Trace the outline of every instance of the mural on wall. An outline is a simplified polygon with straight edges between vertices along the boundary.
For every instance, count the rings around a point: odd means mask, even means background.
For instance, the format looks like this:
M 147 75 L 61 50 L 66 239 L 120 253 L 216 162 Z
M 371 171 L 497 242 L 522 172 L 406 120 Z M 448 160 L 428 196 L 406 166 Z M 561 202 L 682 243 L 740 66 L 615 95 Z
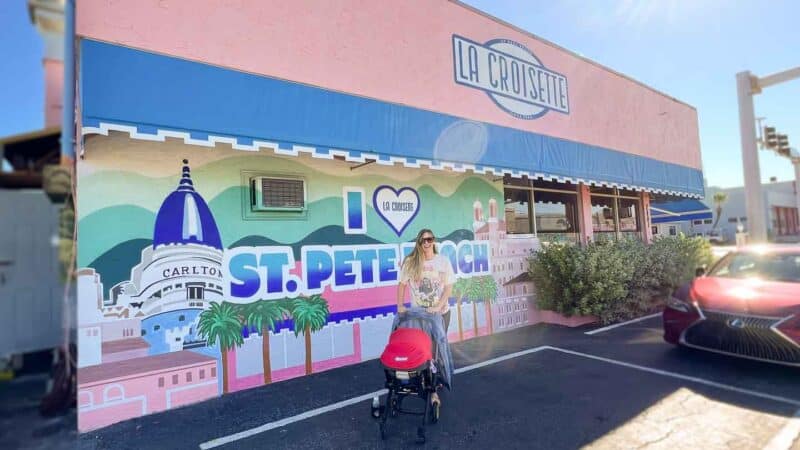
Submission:
M 137 170 L 121 170 L 112 158 L 99 162 L 83 161 L 82 190 L 79 194 L 79 285 L 79 428 L 86 431 L 126 419 L 179 406 L 227 393 L 378 357 L 387 340 L 394 313 L 399 264 L 412 247 L 417 227 L 432 227 L 440 237 L 439 251 L 451 261 L 458 280 L 454 288 L 450 339 L 456 341 L 532 323 L 533 287 L 526 274 L 525 259 L 538 244 L 535 239 L 506 237 L 504 215 L 497 209 L 503 188 L 477 176 L 461 175 L 444 180 L 420 171 L 393 181 L 387 174 L 365 174 L 355 179 L 324 166 L 327 162 L 259 156 L 240 156 L 220 151 L 198 167 L 170 152 L 141 152 Z M 241 210 L 251 196 L 252 184 L 241 182 L 244 168 L 296 174 L 306 180 L 307 200 L 303 211 L 287 218 L 268 213 L 258 220 L 248 220 Z M 180 178 L 151 176 L 167 163 L 181 168 Z M 96 195 L 111 185 L 115 186 L 116 199 Z M 182 152 L 192 158 L 192 148 Z

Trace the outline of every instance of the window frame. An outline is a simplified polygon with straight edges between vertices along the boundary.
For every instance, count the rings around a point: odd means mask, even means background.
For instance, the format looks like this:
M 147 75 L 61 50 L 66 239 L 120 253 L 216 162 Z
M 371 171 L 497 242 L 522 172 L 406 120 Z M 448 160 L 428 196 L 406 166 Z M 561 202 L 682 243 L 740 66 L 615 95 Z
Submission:
M 242 220 L 307 220 L 310 191 L 309 180 L 305 175 L 297 173 L 243 170 L 240 172 L 241 188 L 241 196 Z M 258 200 L 255 182 L 261 178 L 296 180 L 301 180 L 303 183 L 303 208 L 288 208 L 268 207 L 256 208 L 256 203 Z M 263 192 L 259 190 L 259 192 L 263 197 Z
M 573 189 L 559 189 L 551 187 L 536 187 L 536 181 L 552 184 L 553 181 L 538 178 L 536 179 L 519 179 L 506 176 L 503 181 L 504 199 L 506 189 L 522 190 L 529 192 L 528 213 L 528 217 L 530 233 L 509 233 L 507 230 L 507 235 L 524 236 L 534 236 L 539 238 L 543 235 L 551 236 L 564 235 L 574 236 L 577 240 L 581 232 L 580 215 L 581 213 L 579 209 L 580 205 L 578 186 L 570 183 L 562 183 Z M 578 216 L 575 225 L 575 231 L 539 231 L 536 221 L 536 191 L 541 192 L 548 192 L 562 194 L 574 195 L 578 209 L 577 212 Z
M 590 186 L 590 197 L 589 201 L 591 206 L 592 197 L 613 198 L 614 231 L 594 231 L 594 222 L 592 222 L 592 228 L 593 234 L 609 235 L 613 234 L 618 241 L 621 238 L 623 233 L 638 233 L 641 238 L 645 228 L 643 211 L 643 207 L 641 195 L 637 196 L 627 193 L 637 191 L 626 191 L 615 187 L 611 188 L 603 186 Z M 637 230 L 633 231 L 622 231 L 620 225 L 620 199 L 632 200 L 636 202 L 636 212 Z M 592 188 L 596 189 L 596 192 L 592 192 Z M 609 188 L 611 193 L 608 192 Z

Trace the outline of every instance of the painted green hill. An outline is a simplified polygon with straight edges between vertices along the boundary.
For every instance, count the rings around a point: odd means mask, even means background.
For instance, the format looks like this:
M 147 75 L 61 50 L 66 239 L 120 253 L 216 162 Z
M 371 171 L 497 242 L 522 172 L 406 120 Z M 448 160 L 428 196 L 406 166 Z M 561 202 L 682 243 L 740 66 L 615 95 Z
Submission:
M 131 205 L 121 205 L 103 209 L 95 212 L 85 217 L 78 222 L 78 256 L 77 267 L 87 267 L 101 255 L 118 245 L 136 239 L 142 239 L 151 240 L 155 221 L 155 214 L 147 209 Z
M 131 269 L 140 262 L 140 257 L 142 250 L 152 244 L 152 240 L 148 239 L 133 239 L 115 246 L 90 263 L 88 267 L 94 268 L 96 272 L 100 274 L 104 287 L 104 296 L 111 287 L 122 281 L 129 280 Z

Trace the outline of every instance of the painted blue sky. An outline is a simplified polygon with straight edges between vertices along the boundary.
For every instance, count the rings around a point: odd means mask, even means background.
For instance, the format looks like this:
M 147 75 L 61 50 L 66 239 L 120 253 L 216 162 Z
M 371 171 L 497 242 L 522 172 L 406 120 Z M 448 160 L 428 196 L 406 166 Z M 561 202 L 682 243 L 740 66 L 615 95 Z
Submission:
M 796 30 L 796 20 L 800 15 L 800 2 L 789 0 L 657 0 L 570 0 L 548 1 L 498 0 L 467 0 L 468 4 L 631 77 L 697 108 L 698 112 L 704 172 L 709 184 L 728 187 L 743 184 L 735 79 L 735 73 L 745 70 L 764 76 L 800 65 L 800 34 Z M 43 42 L 30 22 L 25 0 L 6 0 L 0 11 L 0 52 L 4 61 L 0 83 L 8 88 L 0 90 L 0 137 L 25 132 L 43 127 L 44 82 L 41 61 Z M 756 114 L 767 118 L 767 122 L 789 136 L 791 145 L 800 148 L 800 79 L 766 89 L 756 100 Z M 780 180 L 793 180 L 792 165 L 786 160 L 763 150 L 760 154 L 762 176 L 765 181 L 774 175 Z

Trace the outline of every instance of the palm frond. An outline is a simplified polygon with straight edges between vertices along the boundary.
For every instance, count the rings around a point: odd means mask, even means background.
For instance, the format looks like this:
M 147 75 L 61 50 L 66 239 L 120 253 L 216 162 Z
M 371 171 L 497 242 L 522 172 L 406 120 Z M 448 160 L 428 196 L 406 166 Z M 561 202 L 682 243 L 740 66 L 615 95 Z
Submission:
M 221 350 L 225 351 L 237 346 L 243 345 L 243 338 L 241 332 L 242 323 L 238 308 L 232 304 L 224 302 L 220 304 L 212 301 L 210 308 L 201 313 L 198 328 L 199 334 L 207 340 L 208 344 L 213 345 L 219 345 Z

